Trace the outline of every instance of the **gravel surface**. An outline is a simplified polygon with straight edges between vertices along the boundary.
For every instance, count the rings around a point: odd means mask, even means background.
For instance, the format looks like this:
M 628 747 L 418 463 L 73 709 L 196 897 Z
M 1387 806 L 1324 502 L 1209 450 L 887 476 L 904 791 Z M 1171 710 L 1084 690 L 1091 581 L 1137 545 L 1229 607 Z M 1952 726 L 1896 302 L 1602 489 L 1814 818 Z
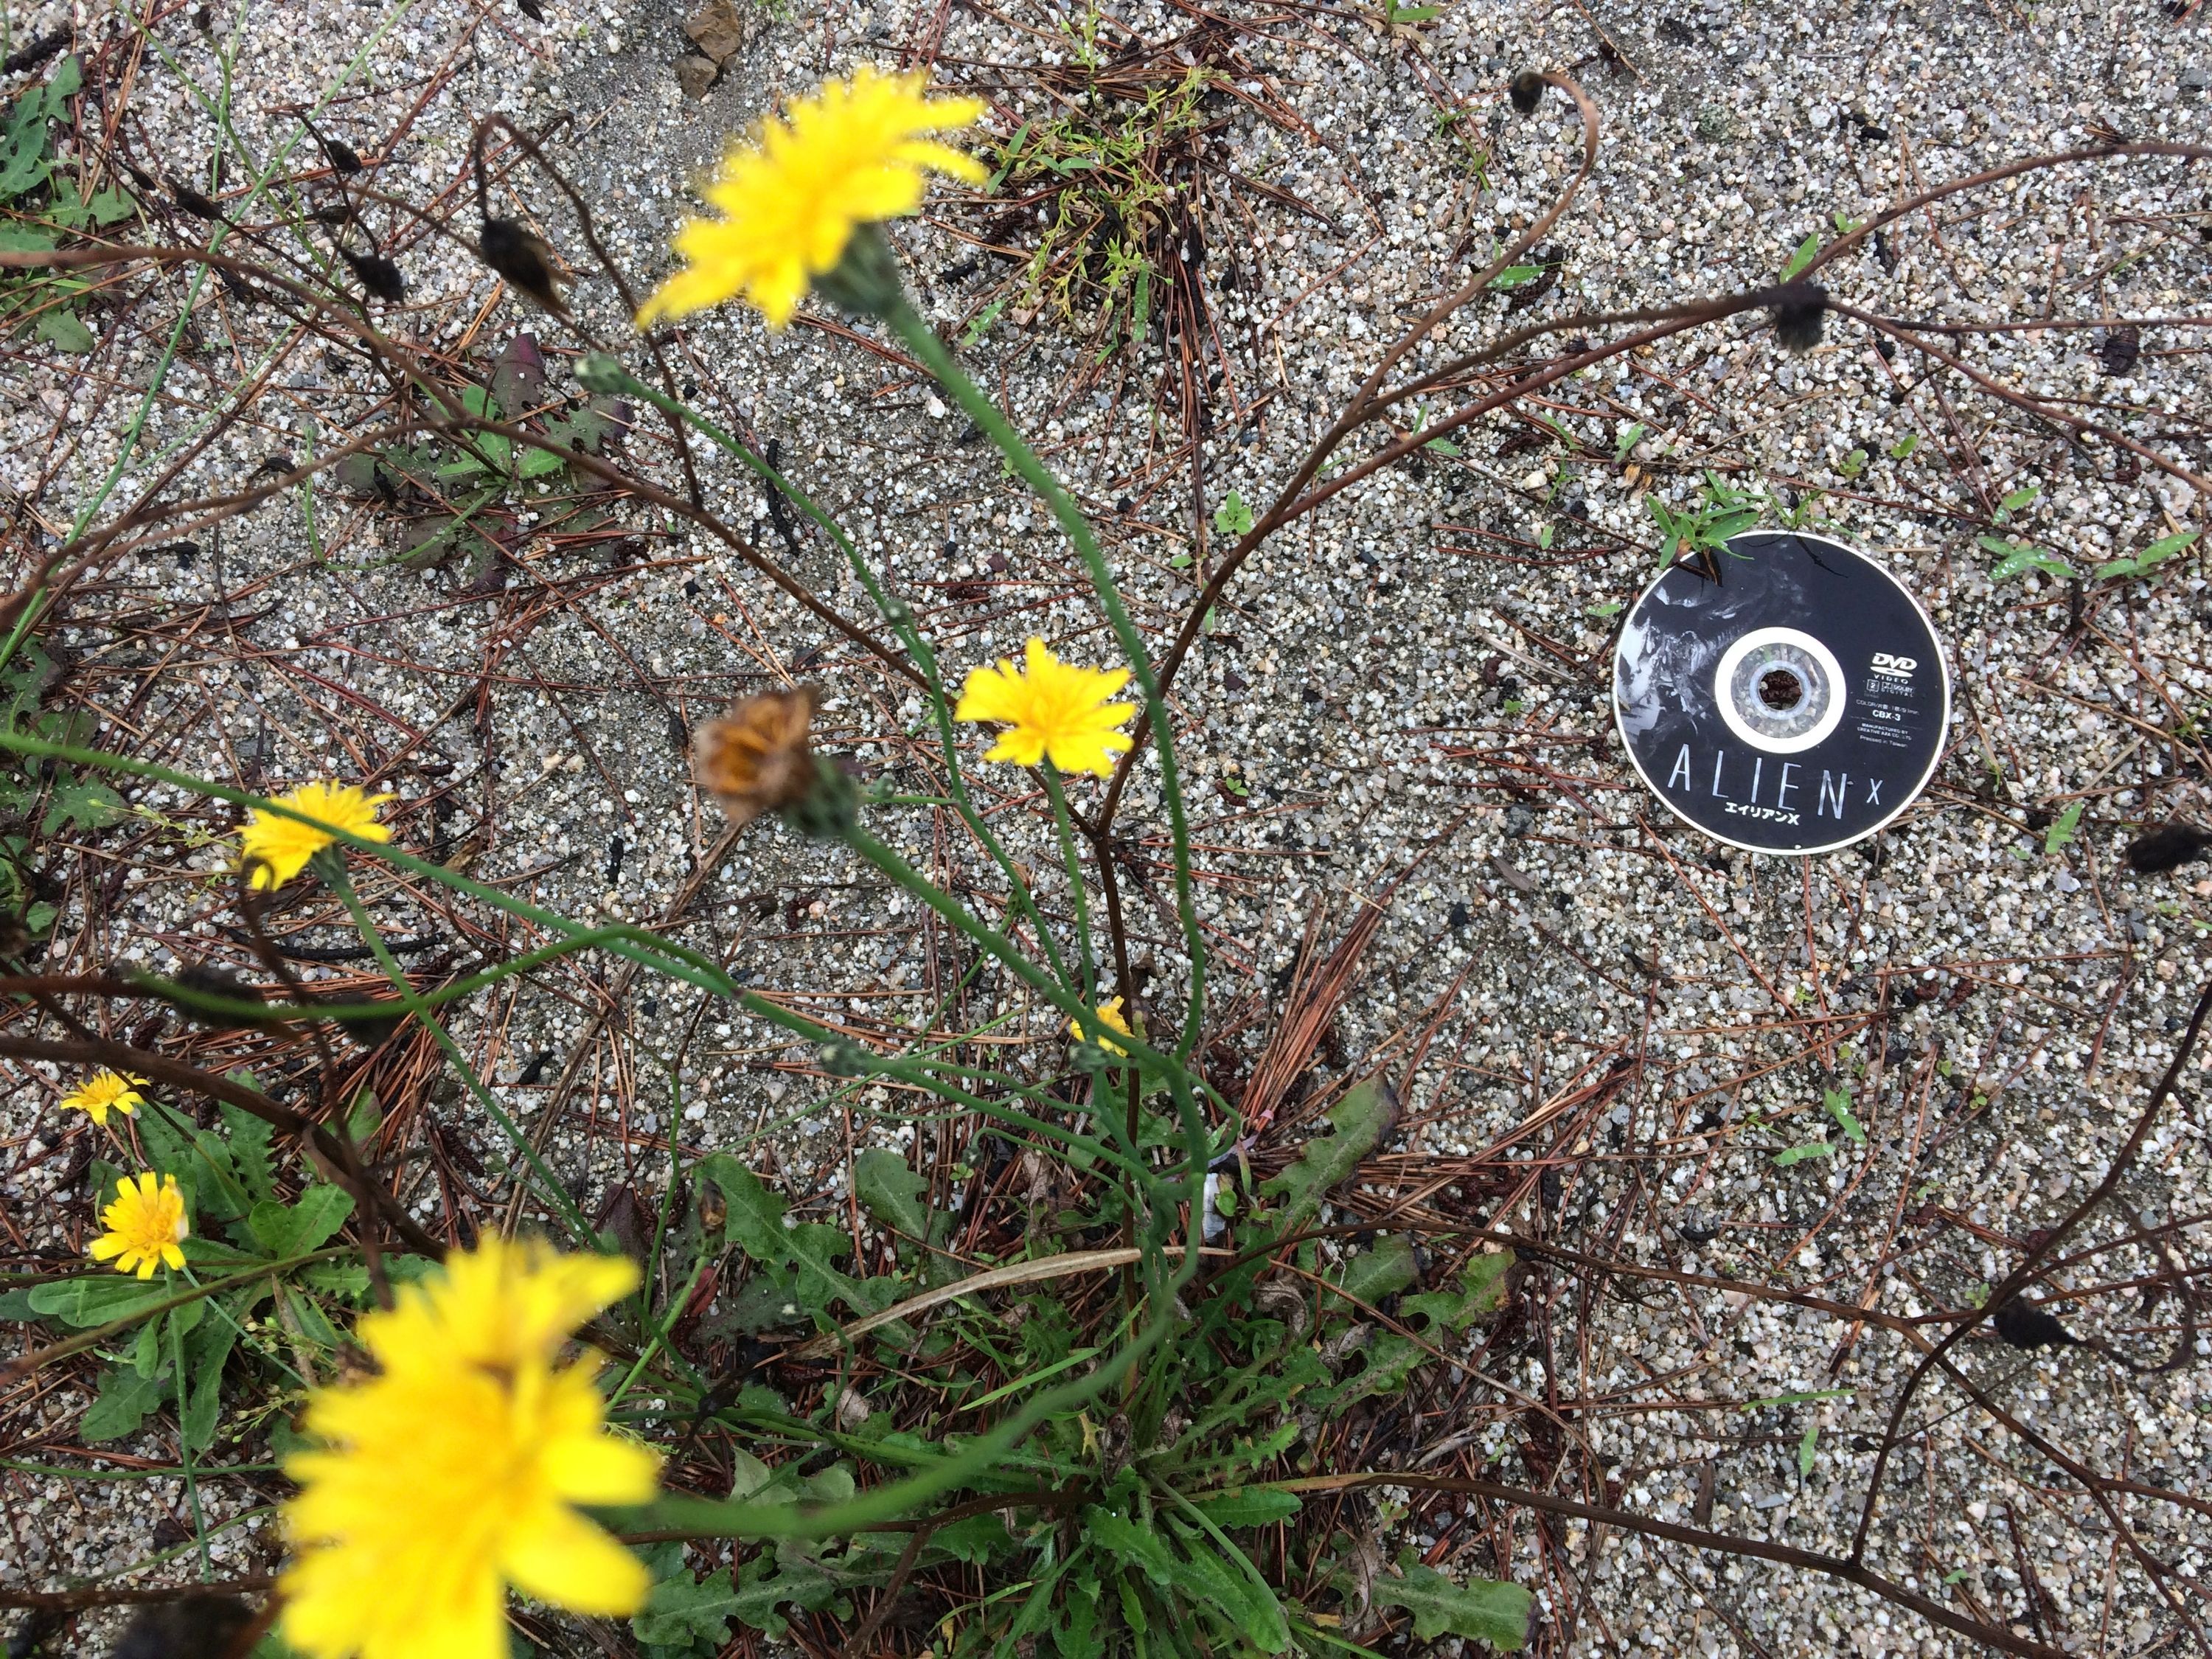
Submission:
M 2205 584 L 2194 549 L 2143 580 L 1992 581 L 1994 535 L 2058 552 L 2081 570 L 2203 526 L 2187 486 L 1829 320 L 1826 344 L 1784 353 L 1761 312 L 1661 343 L 1455 433 L 1442 451 L 1366 478 L 1278 536 L 1239 575 L 1175 687 L 1226 1082 L 1249 1066 L 1317 912 L 1325 941 L 1378 895 L 1389 907 L 1310 1091 L 1285 1127 L 1378 1064 L 1413 1069 L 1396 1156 L 1350 1210 L 1417 1194 L 1441 1214 L 1538 1231 L 1571 1246 L 1911 1317 L 1999 1280 L 2101 1179 L 2163 1070 L 2202 981 L 2212 884 L 2186 867 L 2139 877 L 2119 854 L 2142 823 L 2204 817 Z M 1160 209 L 1200 226 L 1212 328 L 1194 347 L 1207 429 L 1195 460 L 1183 436 L 1179 350 L 1158 335 L 1102 363 L 1095 317 L 1039 305 L 1018 283 L 1039 228 L 943 190 L 896 238 L 918 300 L 1093 512 L 1142 623 L 1165 638 L 1227 539 L 1205 520 L 1273 497 L 1381 351 L 1433 299 L 1543 212 L 1573 170 L 1579 129 L 1549 94 L 1532 119 L 1505 100 L 1515 71 L 1570 69 L 1603 118 L 1595 172 L 1547 240 L 1557 283 L 1510 315 L 1491 296 L 1469 306 L 1408 367 L 1436 366 L 1534 319 L 1715 294 L 1770 280 L 1807 235 L 1977 169 L 2123 135 L 2193 141 L 2204 133 L 2212 57 L 2202 23 L 2154 7 L 1512 8 L 1450 0 L 1412 27 L 1337 9 L 1116 5 L 1103 55 L 1135 39 L 1217 68 L 1202 169 Z M 726 551 L 633 506 L 627 543 L 584 547 L 523 539 L 503 591 L 395 565 L 398 529 L 376 505 L 331 486 L 297 489 L 202 541 L 191 558 L 143 550 L 89 574 L 61 642 L 106 742 L 254 787 L 378 771 L 409 842 L 571 915 L 666 914 L 720 829 L 675 747 L 734 690 L 800 678 L 824 690 L 824 739 L 866 779 L 927 789 L 932 737 L 920 701 Z M 642 283 L 723 135 L 857 63 L 933 54 L 940 78 L 992 99 L 991 146 L 1073 106 L 1047 91 L 1083 49 L 1080 16 L 960 5 L 747 14 L 745 39 L 703 94 L 677 10 L 548 0 L 545 23 L 448 1 L 315 10 L 313 27 L 168 13 L 130 64 L 136 153 L 183 172 L 211 152 L 215 52 L 240 49 L 230 120 L 264 163 L 328 93 L 320 119 L 375 162 L 374 188 L 467 223 L 471 123 L 490 112 L 548 134 L 611 252 Z M 1893 570 L 1946 641 L 1956 693 L 1951 744 L 1936 778 L 1874 841 L 1806 861 L 1717 848 L 1670 819 L 1639 784 L 1613 734 L 1607 692 L 1610 634 L 1660 543 L 1644 496 L 1693 506 L 1711 471 L 1857 544 Z M 2022 1350 L 1976 1340 L 1958 1361 L 2015 1419 L 2013 1431 L 1932 1381 L 1908 1413 L 1923 1431 L 1892 1460 L 1867 1559 L 1893 1579 L 1968 1614 L 2085 1652 L 2187 1650 L 2174 1607 L 2202 1612 L 2203 1515 L 2137 1497 L 2107 1513 L 2059 1465 L 2201 1490 L 2211 1342 L 2139 1287 L 2056 1309 L 2098 1346 Z M 1792 1306 L 1648 1283 L 1593 1299 L 1555 1275 L 1553 1342 L 1492 1363 L 1528 1395 L 1586 1405 L 1575 1428 L 1607 1471 L 1603 1498 L 1632 1511 L 1841 1554 L 1848 1550 L 1898 1380 L 1914 1344 Z M 899 351 L 803 320 L 780 337 L 735 311 L 695 320 L 669 348 L 708 415 L 762 443 L 909 595 L 956 676 L 1041 634 L 1081 662 L 1113 645 L 1042 511 Z M 902 1101 L 839 1096 L 770 1030 L 702 1005 L 695 993 L 580 969 L 514 997 L 479 998 L 456 1030 L 587 1207 L 664 1168 L 670 1133 L 779 1171 L 788 1189 L 836 1203 L 855 1142 L 904 1143 Z M 2212 199 L 2183 163 L 2117 158 L 1988 187 L 1821 274 L 1839 298 L 1894 317 L 2084 319 L 2201 311 Z M 1504 1559 L 1477 1524 L 1432 1559 L 1544 1583 L 1553 1652 L 1867 1654 L 1968 1650 L 1871 1594 L 1810 1574 L 1566 1522 Z M 756 831 L 704 883 L 679 934 L 758 988 L 865 1036 L 911 1031 L 960 965 L 942 935 L 848 858 Z M 0 473 L 49 536 L 97 500 L 190 278 L 173 273 L 88 358 L 15 343 L 1 371 Z M 573 218 L 526 165 L 494 210 L 535 216 L 579 270 L 574 331 L 508 299 L 461 248 L 368 209 L 408 280 L 407 309 L 372 309 L 425 354 L 494 351 L 515 330 L 644 362 Z M 118 954 L 161 970 L 209 948 L 223 913 L 224 823 L 161 786 L 117 852 L 116 881 L 74 896 L 55 951 L 81 963 Z M 2179 465 L 2206 469 L 2199 335 L 2143 330 L 2137 359 L 2100 327 L 1973 339 L 1976 368 L 2088 420 L 2125 410 L 2128 432 Z M 0 1583 L 53 1584 L 179 1542 L 176 1483 L 6 1477 L 13 1546 Z M 269 456 L 338 440 L 382 392 L 358 364 L 307 350 L 282 358 L 257 416 L 189 463 L 193 495 L 246 484 Z M 283 334 L 267 310 L 202 283 L 191 327 L 108 512 L 235 391 Z M 0 1190 L 17 1251 L 81 1249 L 85 1127 L 56 1133 L 51 1074 L 19 1073 L 0 1112 Z M 1186 971 L 1155 773 L 1139 770 L 1121 818 L 1146 1003 L 1171 1007 Z M 2193 1095 L 2168 1110 L 2083 1243 L 2206 1212 L 2205 1115 Z M 706 501 L 849 617 L 876 625 L 836 551 L 700 444 Z M 954 822 L 885 809 L 878 831 L 994 900 Z M 369 886 L 448 966 L 532 942 L 472 934 L 388 884 Z M 1475 1444 L 1498 1479 L 1541 1481 L 1546 1461 L 1510 1413 L 1477 1413 Z M 962 1017 L 1058 1041 L 1057 1017 L 989 980 Z M 2126 1245 L 2068 1270 L 2082 1288 L 2156 1275 L 2157 1251 Z M 421 1113 L 495 1164 L 497 1137 L 449 1090 Z M 11 1455 L 51 1463 L 83 1395 L 38 1401 L 42 1428 Z M 1049 842 L 1019 808 L 1001 818 L 1057 913 Z M 252 1571 L 272 1548 L 258 1521 L 222 1533 L 217 1571 Z M 628 461 L 676 487 L 665 429 L 641 419 Z M 2115 1514 L 2171 1572 L 2162 1592 L 2114 1531 Z M 987 800 L 1024 783 L 966 759 Z M 426 1173 L 409 1194 L 433 1220 L 445 1200 Z

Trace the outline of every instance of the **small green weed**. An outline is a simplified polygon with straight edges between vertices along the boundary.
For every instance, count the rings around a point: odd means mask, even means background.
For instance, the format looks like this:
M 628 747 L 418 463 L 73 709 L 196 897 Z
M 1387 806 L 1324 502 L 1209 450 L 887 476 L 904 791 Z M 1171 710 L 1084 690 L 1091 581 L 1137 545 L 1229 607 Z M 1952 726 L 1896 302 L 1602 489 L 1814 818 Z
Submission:
M 17 99 L 0 131 L 0 250 L 32 252 L 53 250 L 65 235 L 116 226 L 136 212 L 136 202 L 118 185 L 111 184 L 87 193 L 87 175 L 55 155 L 53 127 L 67 118 L 69 100 L 82 88 L 82 62 L 74 55 L 63 58 L 46 83 L 27 89 Z M 81 276 L 56 273 L 0 278 L 0 333 L 28 326 L 38 338 L 65 352 L 89 352 L 95 343 L 78 301 L 93 285 Z

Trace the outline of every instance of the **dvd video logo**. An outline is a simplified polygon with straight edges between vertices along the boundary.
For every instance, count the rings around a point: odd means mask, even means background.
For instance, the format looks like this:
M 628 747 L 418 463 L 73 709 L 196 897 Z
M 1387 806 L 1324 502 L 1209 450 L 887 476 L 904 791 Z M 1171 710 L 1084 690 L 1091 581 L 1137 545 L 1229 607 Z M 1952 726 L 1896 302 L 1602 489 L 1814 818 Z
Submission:
M 1883 653 L 1877 653 L 1873 655 L 1870 665 L 1872 673 L 1896 679 L 1910 679 L 1917 667 L 1917 659 Z

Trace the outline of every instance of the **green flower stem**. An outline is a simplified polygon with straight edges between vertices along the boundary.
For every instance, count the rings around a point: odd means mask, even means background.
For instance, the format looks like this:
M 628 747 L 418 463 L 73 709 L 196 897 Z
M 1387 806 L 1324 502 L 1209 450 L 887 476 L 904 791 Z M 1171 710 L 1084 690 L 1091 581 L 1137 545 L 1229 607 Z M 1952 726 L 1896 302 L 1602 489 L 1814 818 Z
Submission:
M 651 1335 L 629 1369 L 607 1399 L 610 1408 L 621 1401 L 653 1357 L 665 1343 L 711 1261 L 711 1256 L 702 1254 L 679 1295 L 668 1304 L 665 1318 L 650 1322 Z M 641 1288 L 641 1302 L 645 1300 L 650 1294 L 649 1283 Z
M 453 1038 L 423 1003 L 355 891 L 341 858 L 327 848 L 313 856 L 312 866 L 344 904 L 359 933 L 396 989 L 402 1009 L 422 1021 L 477 1102 L 497 1123 L 538 1177 L 574 1237 L 588 1249 L 597 1244 L 594 1233 L 566 1190 L 546 1165 L 529 1139 L 494 1097 Z
M 1143 1163 L 1097 1139 L 983 1097 L 932 1073 L 936 1067 L 979 1078 L 1025 1096 L 1031 1087 L 1018 1080 L 930 1057 L 889 1056 L 860 1050 L 858 1062 L 866 1075 L 878 1075 L 915 1086 L 954 1105 L 1080 1150 L 1121 1169 L 1158 1194 L 1163 1202 L 1180 1201 L 1188 1195 L 1167 1185 Z M 736 1000 L 746 1012 L 792 1033 L 825 1046 L 846 1042 L 840 1035 L 751 993 L 740 993 Z
M 1053 810 L 1061 854 L 1071 887 L 1082 971 L 1080 994 L 1086 1003 L 1096 1003 L 1098 999 L 1097 970 L 1090 925 L 1086 886 L 1075 846 L 1073 820 L 1054 764 L 1048 758 L 1037 768 Z
M 371 841 L 341 827 L 325 824 L 296 809 L 238 788 L 124 756 L 52 743 L 0 729 L 0 750 L 60 761 L 165 783 L 202 795 L 314 827 L 343 845 L 490 905 L 511 915 L 568 938 L 599 932 L 612 953 L 721 996 L 733 995 L 737 987 L 714 960 L 649 930 L 626 925 L 612 925 L 595 930 L 381 842 Z
M 188 1408 L 188 1379 L 184 1364 L 181 1334 L 175 1317 L 166 1317 L 172 1355 L 173 1389 L 176 1396 L 179 1457 L 183 1479 L 193 1521 L 202 1582 L 210 1582 L 213 1577 L 210 1555 L 208 1548 L 205 1525 L 189 1442 Z
M 1180 1092 L 1188 1093 L 1189 1084 L 1180 1058 L 1171 1058 L 1103 1023 L 1095 1010 L 1038 969 L 1000 933 L 983 924 L 955 899 L 932 883 L 893 849 L 856 824 L 844 832 L 847 841 L 859 854 L 939 914 L 1076 1024 L 1081 1035 L 1095 1042 L 1103 1037 L 1154 1060 Z
M 688 405 L 642 382 L 611 358 L 596 354 L 579 367 L 579 377 L 592 389 L 641 398 L 696 429 L 793 502 L 839 547 L 888 626 L 921 668 L 945 756 L 951 805 L 1002 871 L 1019 909 L 1029 920 L 1055 974 L 1072 988 L 1074 982 L 1059 957 L 1050 934 L 1015 863 L 971 799 L 963 774 L 952 714 L 944 693 L 941 669 L 933 647 L 916 624 L 911 606 L 889 594 L 842 527 L 808 495 L 729 433 Z
M 375 1002 L 318 1004 L 270 1004 L 221 996 L 139 970 L 128 973 L 129 981 L 168 1000 L 204 1012 L 249 1021 L 302 1019 L 388 1019 L 391 1005 Z M 542 945 L 484 970 L 416 996 L 419 1006 L 426 1009 L 441 1006 L 580 950 L 611 945 L 635 936 L 640 930 L 619 925 L 597 927 Z
M 1188 832 L 1166 708 L 1142 639 L 1126 608 L 1095 534 L 1072 498 L 994 402 L 963 370 L 927 321 L 902 297 L 884 319 L 1048 506 L 1085 563 L 1093 586 L 1144 700 L 1161 769 L 1162 793 L 1170 818 L 1177 907 L 1190 963 L 1190 988 L 1183 1029 L 1176 1050 L 1178 1060 L 1186 1059 L 1196 1045 L 1204 1005 L 1206 946 L 1195 915 L 1190 867 Z

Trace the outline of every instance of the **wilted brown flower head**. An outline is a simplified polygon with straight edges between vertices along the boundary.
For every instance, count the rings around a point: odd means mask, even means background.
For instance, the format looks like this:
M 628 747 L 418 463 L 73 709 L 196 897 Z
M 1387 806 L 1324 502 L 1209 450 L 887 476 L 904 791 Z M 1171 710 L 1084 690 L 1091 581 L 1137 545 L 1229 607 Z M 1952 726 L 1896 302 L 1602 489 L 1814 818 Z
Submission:
M 484 262 L 512 287 L 520 291 L 556 316 L 566 319 L 568 314 L 563 286 L 555 269 L 551 250 L 546 242 L 517 219 L 489 216 L 483 220 L 477 249 Z
M 804 803 L 817 787 L 819 769 L 808 742 L 809 725 L 817 701 L 812 688 L 802 687 L 792 690 L 762 693 L 738 700 L 723 718 L 702 723 L 695 735 L 692 751 L 695 778 L 704 790 L 714 795 L 732 823 L 741 828 L 765 811 L 787 812 Z

